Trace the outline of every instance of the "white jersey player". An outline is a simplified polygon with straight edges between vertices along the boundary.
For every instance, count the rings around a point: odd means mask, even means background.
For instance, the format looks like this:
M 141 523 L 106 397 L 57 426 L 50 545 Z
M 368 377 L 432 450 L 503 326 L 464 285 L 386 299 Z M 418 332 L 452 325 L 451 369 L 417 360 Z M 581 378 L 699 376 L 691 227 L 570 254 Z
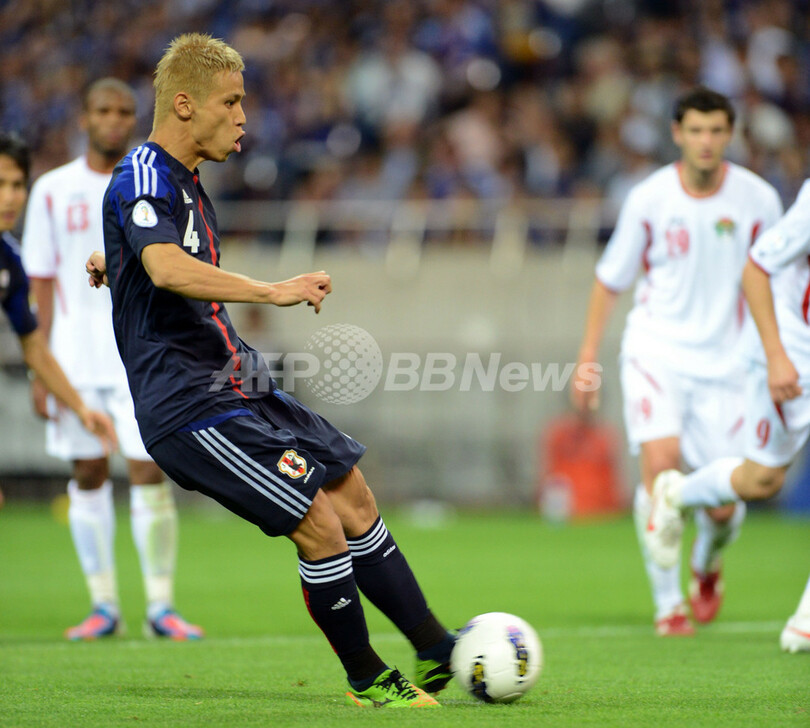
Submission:
M 641 272 L 623 336 L 620 360 L 625 422 L 632 454 L 640 455 L 641 484 L 635 489 L 634 514 L 640 536 L 647 525 L 653 479 L 662 471 L 683 466 L 697 468 L 720 456 L 742 453 L 743 400 L 740 351 L 744 317 L 740 281 L 749 248 L 761 231 L 776 222 L 783 208 L 774 188 L 753 173 L 723 159 L 733 129 L 734 111 L 726 97 L 701 87 L 683 96 L 677 104 L 672 131 L 682 159 L 655 172 L 630 192 L 605 252 L 599 262 L 578 362 L 596 362 L 603 332 L 618 295 L 631 286 Z M 722 599 L 719 552 L 737 535 L 745 511 L 741 505 L 697 513 L 698 534 L 691 557 L 690 603 L 694 617 L 702 623 L 714 619 Z M 694 629 L 685 609 L 678 562 L 665 570 L 653 563 L 640 540 L 653 594 L 656 630 L 661 636 L 694 634 Z M 583 413 L 598 406 L 598 396 L 576 379 L 571 390 L 574 404 Z
M 128 463 L 133 534 L 141 562 L 148 605 L 145 627 L 150 634 L 178 639 L 199 639 L 202 630 L 181 620 L 173 608 L 173 582 L 177 534 L 177 516 L 171 488 L 144 448 L 138 429 L 124 369 L 114 340 L 110 297 L 97 295 L 87 284 L 83 265 L 89 254 L 103 246 L 102 202 L 114 166 L 127 150 L 136 119 L 133 90 L 119 80 L 107 78 L 94 83 L 85 94 L 82 124 L 88 135 L 88 154 L 41 176 L 32 188 L 25 222 L 22 257 L 29 270 L 43 330 L 49 335 L 51 348 L 70 381 L 90 406 L 108 413 L 114 420 L 120 446 Z M 73 462 L 73 477 L 68 485 L 70 527 L 92 601 L 92 613 L 78 625 L 67 630 L 67 639 L 94 639 L 118 633 L 121 628 L 113 549 L 114 513 L 108 458 L 97 439 L 83 429 L 77 417 L 51 400 L 46 403 L 44 385 L 35 380 L 33 390 L 37 412 L 48 418 L 46 441 L 48 454 Z
M 649 551 L 657 563 L 668 564 L 679 549 L 683 526 L 682 513 L 686 508 L 712 506 L 771 497 L 781 490 L 787 469 L 810 435 L 810 264 L 810 181 L 806 181 L 793 205 L 779 222 L 762 235 L 752 250 L 743 275 L 743 288 L 760 338 L 750 341 L 748 374 L 746 379 L 745 459 L 729 457 L 719 459 L 685 477 L 676 471 L 664 472 L 655 482 L 654 505 L 647 537 Z M 809 581 L 796 612 L 788 621 L 781 635 L 781 647 L 788 652 L 810 651 L 810 585 Z

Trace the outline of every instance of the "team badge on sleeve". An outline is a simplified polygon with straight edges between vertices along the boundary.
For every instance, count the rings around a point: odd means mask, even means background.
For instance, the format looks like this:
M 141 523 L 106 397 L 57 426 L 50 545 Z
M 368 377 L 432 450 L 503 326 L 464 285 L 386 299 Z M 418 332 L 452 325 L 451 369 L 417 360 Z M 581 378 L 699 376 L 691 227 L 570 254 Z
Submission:
M 293 450 L 286 450 L 278 462 L 277 467 L 281 473 L 291 478 L 296 479 L 301 477 L 307 473 L 307 464 L 305 460 Z
M 133 223 L 138 226 L 144 228 L 151 228 L 156 226 L 158 222 L 157 214 L 150 203 L 143 199 L 138 201 L 133 209 L 132 216 Z

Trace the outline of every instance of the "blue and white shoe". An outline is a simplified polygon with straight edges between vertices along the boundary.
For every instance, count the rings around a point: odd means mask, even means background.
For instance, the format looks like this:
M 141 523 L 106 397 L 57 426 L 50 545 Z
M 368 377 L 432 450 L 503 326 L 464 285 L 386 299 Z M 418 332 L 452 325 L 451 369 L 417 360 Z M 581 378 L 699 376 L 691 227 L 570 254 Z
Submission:
M 189 623 L 185 620 L 172 608 L 167 608 L 158 613 L 154 619 L 147 618 L 144 624 L 144 635 L 148 638 L 165 638 L 177 641 L 201 640 L 204 636 L 204 632 L 201 627 Z
M 119 616 L 103 606 L 96 606 L 90 614 L 79 624 L 66 630 L 64 634 L 65 638 L 71 641 L 90 641 L 123 633 L 123 623 Z

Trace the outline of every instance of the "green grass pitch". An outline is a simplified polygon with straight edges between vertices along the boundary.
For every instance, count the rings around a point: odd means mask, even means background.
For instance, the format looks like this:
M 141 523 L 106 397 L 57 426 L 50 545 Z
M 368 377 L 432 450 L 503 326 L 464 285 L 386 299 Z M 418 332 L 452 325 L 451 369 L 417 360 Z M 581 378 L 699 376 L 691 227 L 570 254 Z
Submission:
M 339 663 L 304 609 L 292 546 L 285 540 L 272 541 L 224 511 L 183 510 L 176 601 L 186 617 L 205 626 L 208 639 L 196 645 L 145 641 L 139 633 L 144 604 L 136 558 L 123 508 L 117 535 L 119 578 L 128 636 L 96 643 L 67 644 L 61 631 L 86 614 L 87 600 L 67 527 L 46 507 L 11 503 L 0 514 L 0 726 L 309 726 L 372 725 L 494 726 L 810 726 L 810 654 L 786 655 L 778 650 L 778 632 L 796 605 L 810 570 L 810 520 L 755 512 L 726 558 L 726 603 L 715 625 L 700 628 L 696 638 L 661 640 L 652 633 L 650 601 L 630 519 L 562 527 L 549 526 L 530 513 L 460 514 L 436 529 L 421 529 L 404 513 L 391 512 L 385 519 L 413 566 L 437 615 L 450 626 L 459 626 L 475 614 L 493 610 L 517 613 L 535 626 L 545 647 L 545 666 L 537 686 L 518 703 L 504 706 L 478 704 L 454 683 L 442 694 L 442 709 L 428 711 L 363 711 L 342 704 L 345 686 Z M 412 651 L 386 620 L 369 605 L 367 614 L 373 642 L 385 660 L 410 675 L 413 665 Z

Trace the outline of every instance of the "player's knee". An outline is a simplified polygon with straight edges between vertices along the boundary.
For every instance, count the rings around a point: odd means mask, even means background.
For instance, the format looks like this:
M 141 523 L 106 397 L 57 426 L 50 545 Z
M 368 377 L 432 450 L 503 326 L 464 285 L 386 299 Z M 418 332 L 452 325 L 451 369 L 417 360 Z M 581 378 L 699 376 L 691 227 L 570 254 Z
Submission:
M 707 509 L 707 513 L 709 516 L 715 523 L 722 524 L 728 523 L 734 515 L 736 506 L 734 504 L 731 504 L 719 507 Z
M 141 485 L 158 484 L 164 482 L 164 476 L 158 465 L 154 461 L 128 460 L 128 466 L 130 483 L 134 485 Z
M 760 498 L 765 499 L 775 496 L 781 489 L 784 483 L 785 476 L 783 470 L 761 466 L 755 471 L 755 486 Z
M 747 461 L 742 472 L 744 480 L 743 486 L 746 500 L 761 500 L 773 497 L 780 491 L 784 483 L 786 469 L 770 467 Z
M 80 490 L 92 490 L 100 488 L 107 479 L 109 475 L 109 469 L 107 460 L 103 458 L 88 460 L 76 460 L 73 464 L 73 477 L 76 481 Z

